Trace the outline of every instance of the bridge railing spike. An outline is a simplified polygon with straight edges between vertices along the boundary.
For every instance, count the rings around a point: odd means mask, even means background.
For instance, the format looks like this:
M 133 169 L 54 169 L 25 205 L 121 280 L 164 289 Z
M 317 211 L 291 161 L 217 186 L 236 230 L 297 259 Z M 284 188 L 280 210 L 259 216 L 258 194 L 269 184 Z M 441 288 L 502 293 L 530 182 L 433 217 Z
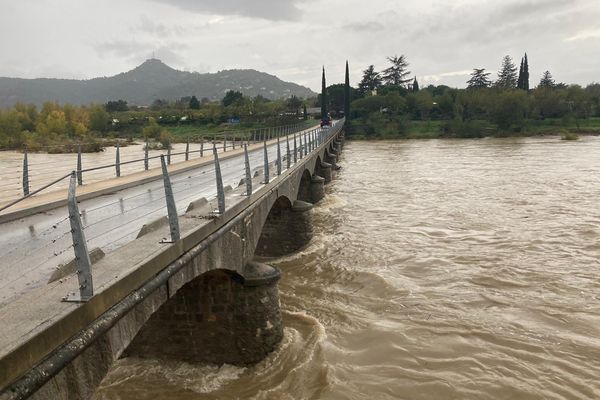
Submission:
M 295 132 L 293 135 L 293 156 L 294 164 L 297 163 L 297 140 Z
M 286 157 L 287 169 L 290 169 L 291 163 L 290 145 L 289 140 L 289 136 L 286 135 Z
M 76 197 L 76 188 L 77 174 L 74 170 L 71 175 L 68 193 L 68 209 L 75 260 L 75 264 L 79 287 L 79 293 L 73 292 L 66 295 L 62 301 L 75 302 L 87 302 L 93 295 L 93 284 L 91 264 L 83 227 L 81 220 Z
M 223 214 L 225 211 L 225 196 L 222 178 L 216 144 L 216 142 L 213 146 L 213 152 L 215 171 L 217 191 L 218 211 L 219 214 Z
M 167 208 L 168 218 L 170 229 L 170 242 L 175 242 L 180 239 L 180 235 L 179 224 L 176 206 L 171 183 L 167 168 L 164 155 L 160 156 L 161 161 L 161 165 L 165 195 L 166 204 Z
M 268 153 L 267 148 L 266 141 L 267 140 L 263 141 L 264 149 L 264 184 L 268 184 L 270 176 L 269 169 Z
M 115 168 L 116 176 L 119 177 L 121 176 L 120 165 L 120 146 L 118 141 L 116 147 L 115 164 Z
M 147 171 L 149 168 L 149 142 L 147 138 L 145 142 L 144 155 L 144 169 Z
M 27 149 L 25 149 L 24 154 L 23 162 L 22 179 L 23 196 L 28 196 L 30 191 L 29 190 L 29 173 L 28 160 L 28 156 Z
M 188 161 L 189 159 L 189 138 L 186 143 L 185 156 L 185 161 Z
M 245 180 L 246 192 L 246 196 L 250 196 L 252 193 L 252 179 L 250 165 L 248 152 L 247 148 L 247 144 L 244 144 L 245 169 Z
M 278 135 L 277 138 L 277 174 L 278 176 L 281 175 L 282 169 L 282 160 L 281 156 L 280 139 Z
M 78 147 L 77 160 L 77 181 L 79 186 L 83 185 L 82 168 L 82 155 L 81 146 L 79 143 Z

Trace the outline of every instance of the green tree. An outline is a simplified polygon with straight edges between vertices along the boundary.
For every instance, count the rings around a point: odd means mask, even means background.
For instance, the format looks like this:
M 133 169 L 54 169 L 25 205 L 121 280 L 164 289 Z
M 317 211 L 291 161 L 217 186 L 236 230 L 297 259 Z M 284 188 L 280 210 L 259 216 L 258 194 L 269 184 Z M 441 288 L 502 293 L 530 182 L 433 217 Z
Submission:
M 497 124 L 499 129 L 506 130 L 512 127 L 518 129 L 522 129 L 528 110 L 528 106 L 527 93 L 520 91 L 507 91 L 499 94 L 494 108 L 492 112 L 492 119 Z
M 374 65 L 370 65 L 367 69 L 363 71 L 363 76 L 361 81 L 358 86 L 359 93 L 363 96 L 366 94 L 378 89 L 382 85 L 382 80 L 380 74 L 374 70 Z
M 399 56 L 395 56 L 387 57 L 387 59 L 391 64 L 391 66 L 382 71 L 382 77 L 383 81 L 386 85 L 405 86 L 409 81 L 410 83 L 410 78 L 406 77 L 411 73 L 407 69 L 409 64 L 406 59 L 404 55 Z
M 529 89 L 529 71 L 528 58 L 526 52 L 523 58 L 522 58 L 520 67 L 519 72 L 517 84 L 517 88 L 520 89 L 528 91 Z
M 351 117 L 350 116 L 350 101 L 351 103 L 350 95 L 350 91 L 349 70 L 348 62 L 346 59 L 345 72 L 344 94 L 344 116 L 347 118 Z
M 129 108 L 126 101 L 120 99 L 116 101 L 108 101 L 105 105 L 105 110 L 108 112 L 124 112 L 129 110 Z
M 285 104 L 288 111 L 293 112 L 297 114 L 299 110 L 302 105 L 302 102 L 297 96 L 293 95 L 292 96 L 287 99 L 286 98 Z
M 242 93 L 238 91 L 228 90 L 225 95 L 222 101 L 223 106 L 227 107 L 232 105 L 237 102 L 239 102 L 243 99 L 243 95 Z
M 414 92 L 418 92 L 420 90 L 419 85 L 419 84 L 416 77 L 415 77 L 413 82 L 412 85 L 412 91 Z
M 197 110 L 200 109 L 200 103 L 196 97 L 197 96 L 192 96 L 189 102 L 189 108 Z
M 545 71 L 540 81 L 539 86 L 549 88 L 555 88 L 556 84 L 550 72 L 549 71 Z
M 475 68 L 471 74 L 471 78 L 467 81 L 468 89 L 476 89 L 487 88 L 491 86 L 491 82 L 488 77 L 489 77 L 490 73 L 485 72 L 484 68 L 479 69 Z
M 161 133 L 162 133 L 164 129 L 158 124 L 154 118 L 150 117 L 148 121 L 148 124 L 144 127 L 142 132 L 145 139 L 160 139 L 161 137 Z
M 97 105 L 91 107 L 89 111 L 89 127 L 90 131 L 103 132 L 107 131 L 110 123 L 110 116 L 107 112 L 104 107 Z
M 326 85 L 325 70 L 323 66 L 322 76 L 322 80 L 321 101 L 321 118 L 324 119 L 328 119 L 327 98 L 327 90 Z
M 517 85 L 517 70 L 510 56 L 506 55 L 503 59 L 501 67 L 498 73 L 498 78 L 494 85 L 497 87 L 506 90 L 515 88 Z

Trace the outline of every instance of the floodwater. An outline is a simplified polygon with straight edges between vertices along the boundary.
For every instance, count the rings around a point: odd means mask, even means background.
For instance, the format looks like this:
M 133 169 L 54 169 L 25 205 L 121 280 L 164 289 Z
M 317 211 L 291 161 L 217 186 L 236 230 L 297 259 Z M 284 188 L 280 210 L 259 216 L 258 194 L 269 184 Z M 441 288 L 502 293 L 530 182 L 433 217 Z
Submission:
M 77 154 L 71 153 L 62 154 L 28 153 L 28 176 L 30 192 L 37 190 L 77 169 Z M 15 151 L 0 151 L 0 176 L 3 180 L 3 184 L 0 188 L 0 203 L 7 202 L 23 196 L 23 154 Z M 133 144 L 119 149 L 120 163 L 127 163 L 120 166 L 120 174 L 123 176 L 144 170 L 144 144 Z M 102 152 L 82 154 L 82 169 L 100 166 L 109 166 L 116 163 L 116 147 L 106 147 Z M 87 184 L 116 177 L 116 168 L 113 166 L 88 172 L 82 174 L 83 182 Z M 171 159 L 173 163 L 185 160 L 185 155 L 186 143 L 177 143 L 172 146 L 173 155 Z M 200 143 L 190 144 L 189 160 L 200 158 Z M 67 178 L 50 187 L 47 191 L 67 188 L 69 183 Z M 149 150 L 149 157 L 155 157 L 161 154 L 167 155 L 166 150 Z M 155 168 L 160 166 L 160 159 L 149 159 L 149 168 Z M 211 154 L 213 145 L 206 142 L 203 149 L 203 154 Z
M 115 365 L 96 394 L 96 399 L 372 399 L 600 399 L 600 138 L 589 137 L 577 142 L 563 142 L 556 138 L 366 142 L 347 142 L 337 179 L 327 188 L 328 196 L 314 209 L 315 238 L 305 251 L 271 262 L 284 272 L 279 286 L 286 334 L 279 350 L 255 367 L 213 366 L 123 358 Z

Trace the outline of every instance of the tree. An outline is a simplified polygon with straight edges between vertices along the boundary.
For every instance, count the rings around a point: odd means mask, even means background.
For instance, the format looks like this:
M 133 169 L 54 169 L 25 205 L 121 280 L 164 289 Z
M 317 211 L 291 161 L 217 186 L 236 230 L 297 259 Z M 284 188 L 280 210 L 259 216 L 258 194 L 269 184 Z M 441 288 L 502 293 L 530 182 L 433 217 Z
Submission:
M 412 91 L 414 92 L 418 92 L 420 90 L 418 82 L 416 77 L 415 76 L 412 86 Z
M 501 67 L 498 73 L 498 79 L 495 84 L 496 87 L 503 89 L 514 89 L 517 85 L 517 70 L 510 56 L 506 55 L 503 59 Z
M 359 91 L 363 97 L 366 93 L 371 92 L 377 89 L 381 86 L 382 80 L 380 74 L 374 70 L 374 66 L 370 65 L 367 69 L 363 71 L 363 77 L 361 81 L 358 86 Z
M 189 102 L 189 108 L 197 110 L 200 109 L 200 103 L 196 97 L 197 96 L 192 96 Z
M 551 88 L 555 88 L 556 84 L 550 72 L 545 70 L 539 84 L 540 87 Z
M 386 69 L 382 72 L 382 76 L 383 82 L 387 85 L 406 86 L 407 83 L 410 82 L 410 78 L 405 78 L 411 73 L 407 69 L 409 65 L 404 55 L 399 56 L 401 57 L 395 56 L 391 57 L 387 57 L 387 59 L 392 65 Z
M 519 72 L 517 84 L 517 88 L 520 89 L 528 91 L 529 89 L 529 70 L 527 54 L 525 53 L 524 57 L 522 58 L 520 67 Z
M 285 102 L 285 107 L 286 105 L 287 110 L 292 112 L 297 113 L 301 106 L 302 106 L 302 102 L 297 96 L 293 95 L 292 96 L 288 98 Z
M 491 82 L 487 77 L 491 74 L 485 72 L 484 68 L 479 69 L 475 68 L 471 74 L 471 78 L 467 81 L 468 89 L 476 89 L 487 88 L 491 86 Z
M 321 118 L 324 119 L 328 119 L 327 102 L 327 91 L 326 84 L 325 71 L 323 66 L 322 78 L 322 82 L 321 103 Z
M 93 106 L 89 112 L 89 126 L 90 130 L 99 132 L 103 132 L 107 130 L 110 122 L 110 116 L 106 110 L 105 111 L 106 105 L 105 107 L 99 106 Z
M 222 100 L 222 104 L 226 107 L 231 105 L 237 102 L 239 103 L 242 99 L 243 98 L 243 94 L 242 93 L 238 91 L 228 90 Z
M 105 105 L 105 109 L 107 112 L 111 112 L 128 111 L 129 109 L 126 101 L 120 99 L 116 101 L 108 101 Z
M 350 113 L 350 90 L 349 73 L 349 69 L 348 62 L 346 59 L 345 74 L 344 95 L 344 116 L 349 119 Z

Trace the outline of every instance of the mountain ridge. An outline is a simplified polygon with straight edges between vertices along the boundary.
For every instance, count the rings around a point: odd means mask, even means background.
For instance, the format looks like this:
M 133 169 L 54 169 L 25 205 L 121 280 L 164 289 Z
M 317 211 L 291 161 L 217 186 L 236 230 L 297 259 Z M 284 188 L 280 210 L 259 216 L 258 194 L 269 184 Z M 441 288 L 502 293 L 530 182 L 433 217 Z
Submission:
M 238 69 L 224 70 L 213 73 L 204 73 L 181 71 L 173 68 L 159 60 L 152 58 L 130 70 L 108 77 L 100 77 L 83 80 L 55 78 L 37 78 L 33 79 L 0 77 L 0 108 L 8 108 L 19 102 L 24 103 L 32 103 L 40 106 L 46 101 L 55 101 L 77 105 L 93 103 L 104 103 L 110 100 L 122 99 L 133 105 L 149 105 L 156 99 L 176 100 L 182 97 L 195 95 L 198 99 L 220 100 L 227 90 L 237 90 L 248 96 L 261 95 L 266 98 L 273 99 L 294 95 L 300 97 L 311 97 L 317 95 L 308 88 L 291 82 L 286 82 L 273 75 L 251 69 Z

